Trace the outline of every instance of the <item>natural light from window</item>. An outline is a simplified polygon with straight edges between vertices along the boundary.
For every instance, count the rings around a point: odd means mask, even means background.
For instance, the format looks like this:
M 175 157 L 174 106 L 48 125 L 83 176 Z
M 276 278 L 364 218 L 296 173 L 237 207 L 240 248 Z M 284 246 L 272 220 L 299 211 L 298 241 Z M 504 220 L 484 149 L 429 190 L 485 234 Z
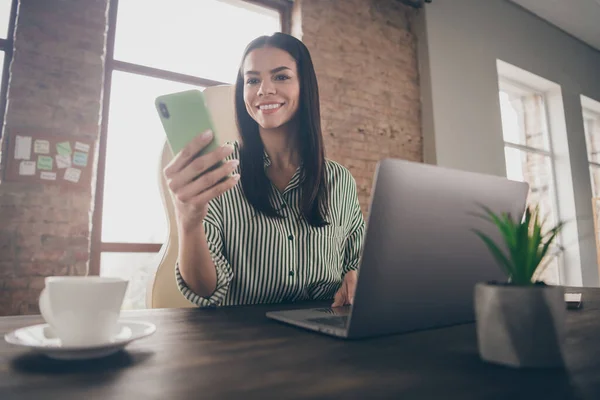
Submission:
M 512 180 L 528 182 L 530 186 L 528 205 L 533 206 L 539 205 L 541 217 L 546 219 L 546 226 L 554 226 L 558 220 L 558 212 L 553 161 L 547 125 L 547 120 L 543 96 L 535 92 L 503 82 L 499 94 L 500 102 L 507 177 Z M 560 256 L 552 260 L 542 277 L 547 283 L 559 283 L 559 272 Z
M 128 62 L 205 78 L 233 84 L 244 48 L 255 37 L 280 31 L 280 16 L 277 11 L 240 1 L 198 0 L 178 0 L 160 1 L 138 0 L 121 0 L 118 5 L 117 38 L 115 45 L 115 59 Z
M 600 102 L 587 98 L 582 99 L 583 118 L 586 143 L 593 195 L 595 197 L 600 197 Z
M 12 0 L 0 0 L 0 16 L 3 18 L 0 18 L 0 38 L 7 38 L 10 19 Z

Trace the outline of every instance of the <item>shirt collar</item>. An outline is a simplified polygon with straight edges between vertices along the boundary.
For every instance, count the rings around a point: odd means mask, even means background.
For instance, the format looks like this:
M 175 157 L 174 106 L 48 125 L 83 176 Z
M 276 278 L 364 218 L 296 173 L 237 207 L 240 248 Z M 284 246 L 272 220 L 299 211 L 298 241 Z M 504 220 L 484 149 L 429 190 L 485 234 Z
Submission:
M 271 161 L 266 151 L 267 150 L 263 150 L 263 157 L 264 167 L 265 169 L 271 165 Z

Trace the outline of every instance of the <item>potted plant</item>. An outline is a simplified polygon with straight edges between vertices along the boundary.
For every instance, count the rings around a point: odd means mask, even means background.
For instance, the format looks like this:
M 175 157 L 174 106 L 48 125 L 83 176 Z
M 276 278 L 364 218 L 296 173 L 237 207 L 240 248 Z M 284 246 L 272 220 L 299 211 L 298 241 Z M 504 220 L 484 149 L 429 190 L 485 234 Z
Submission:
M 474 292 L 476 324 L 479 354 L 484 361 L 515 367 L 559 367 L 564 364 L 561 350 L 565 335 L 566 310 L 563 287 L 548 285 L 537 280 L 549 260 L 545 259 L 549 249 L 563 225 L 562 223 L 546 231 L 539 219 L 539 208 L 527 209 L 523 220 L 517 222 L 508 214 L 497 215 L 484 206 L 485 213 L 482 217 L 493 223 L 500 232 L 503 240 L 503 246 L 498 244 L 480 231 L 474 231 L 483 241 L 507 276 L 507 282 L 481 282 L 476 284 Z

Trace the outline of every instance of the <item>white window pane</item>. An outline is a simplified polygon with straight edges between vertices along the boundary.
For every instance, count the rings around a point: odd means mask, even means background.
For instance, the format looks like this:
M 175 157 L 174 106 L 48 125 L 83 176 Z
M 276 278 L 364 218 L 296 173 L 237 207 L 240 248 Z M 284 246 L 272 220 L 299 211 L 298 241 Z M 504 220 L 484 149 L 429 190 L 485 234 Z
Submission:
M 243 51 L 249 42 L 256 37 L 280 31 L 280 16 L 277 11 L 237 0 L 179 0 L 159 1 L 137 0 L 120 0 L 119 4 L 115 48 L 115 59 L 229 83 L 234 83 Z
M 590 167 L 590 171 L 592 186 L 592 193 L 594 197 L 599 197 L 600 195 L 600 167 L 599 167 L 592 165 Z
M 536 277 L 533 277 L 537 280 L 542 281 L 550 285 L 560 285 L 559 265 L 562 259 L 562 255 L 558 255 L 555 257 L 546 257 L 545 261 L 541 263 L 541 269 L 536 272 Z M 550 252 L 554 250 L 549 250 Z
M 586 146 L 588 154 L 588 160 L 592 162 L 600 163 L 600 114 L 596 114 L 589 111 L 584 118 L 584 125 L 586 141 Z
M 544 101 L 542 96 L 534 93 L 514 93 L 504 90 L 499 92 L 501 112 L 503 135 L 505 142 L 521 145 L 542 150 L 549 150 L 549 139 Z
M 155 97 L 166 93 L 190 89 L 195 86 L 116 71 L 112 74 L 112 83 L 109 116 L 103 210 L 102 241 L 107 242 L 138 243 L 162 243 L 166 237 L 166 218 L 160 196 L 158 181 L 160 168 L 159 159 L 165 139 L 164 131 L 154 105 Z
M 155 272 L 158 266 L 159 258 L 159 253 L 106 253 L 101 253 L 100 275 L 110 277 L 118 277 L 129 281 L 128 287 L 126 293 L 122 308 L 125 309 L 141 309 L 146 308 L 146 301 L 147 287 L 152 280 Z
M 11 10 L 12 0 L 0 0 L 0 38 L 7 38 L 8 34 L 8 30 Z
M 534 207 L 539 204 L 541 219 L 547 217 L 545 228 L 553 227 L 558 222 L 555 198 L 555 184 L 552 169 L 552 165 L 550 157 L 509 147 L 505 147 L 505 153 L 507 177 L 512 180 L 527 182 L 530 186 L 530 190 L 528 200 L 528 204 Z

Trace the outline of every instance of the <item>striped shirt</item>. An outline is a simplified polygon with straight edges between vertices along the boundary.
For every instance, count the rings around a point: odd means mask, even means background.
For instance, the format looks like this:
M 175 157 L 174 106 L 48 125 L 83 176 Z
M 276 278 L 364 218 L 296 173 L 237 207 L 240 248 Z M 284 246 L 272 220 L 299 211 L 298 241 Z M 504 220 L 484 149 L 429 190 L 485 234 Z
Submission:
M 300 184 L 301 166 L 296 172 L 283 192 L 275 189 L 274 207 L 285 217 L 280 219 L 265 216 L 255 210 L 246 198 L 240 184 L 210 202 L 207 214 L 203 223 L 211 256 L 216 268 L 217 283 L 214 293 L 208 297 L 200 297 L 189 288 L 181 275 L 177 264 L 175 270 L 177 283 L 180 291 L 190 302 L 201 307 L 331 299 L 340 287 L 344 276 L 349 270 L 357 270 L 365 226 L 358 199 L 355 180 L 347 169 L 334 161 L 325 160 L 329 186 L 329 214 L 325 219 L 331 224 L 319 228 L 309 225 L 301 213 L 301 189 Z M 239 159 L 239 144 L 235 141 L 233 154 L 227 159 Z M 264 157 L 265 169 L 271 164 L 266 151 Z

